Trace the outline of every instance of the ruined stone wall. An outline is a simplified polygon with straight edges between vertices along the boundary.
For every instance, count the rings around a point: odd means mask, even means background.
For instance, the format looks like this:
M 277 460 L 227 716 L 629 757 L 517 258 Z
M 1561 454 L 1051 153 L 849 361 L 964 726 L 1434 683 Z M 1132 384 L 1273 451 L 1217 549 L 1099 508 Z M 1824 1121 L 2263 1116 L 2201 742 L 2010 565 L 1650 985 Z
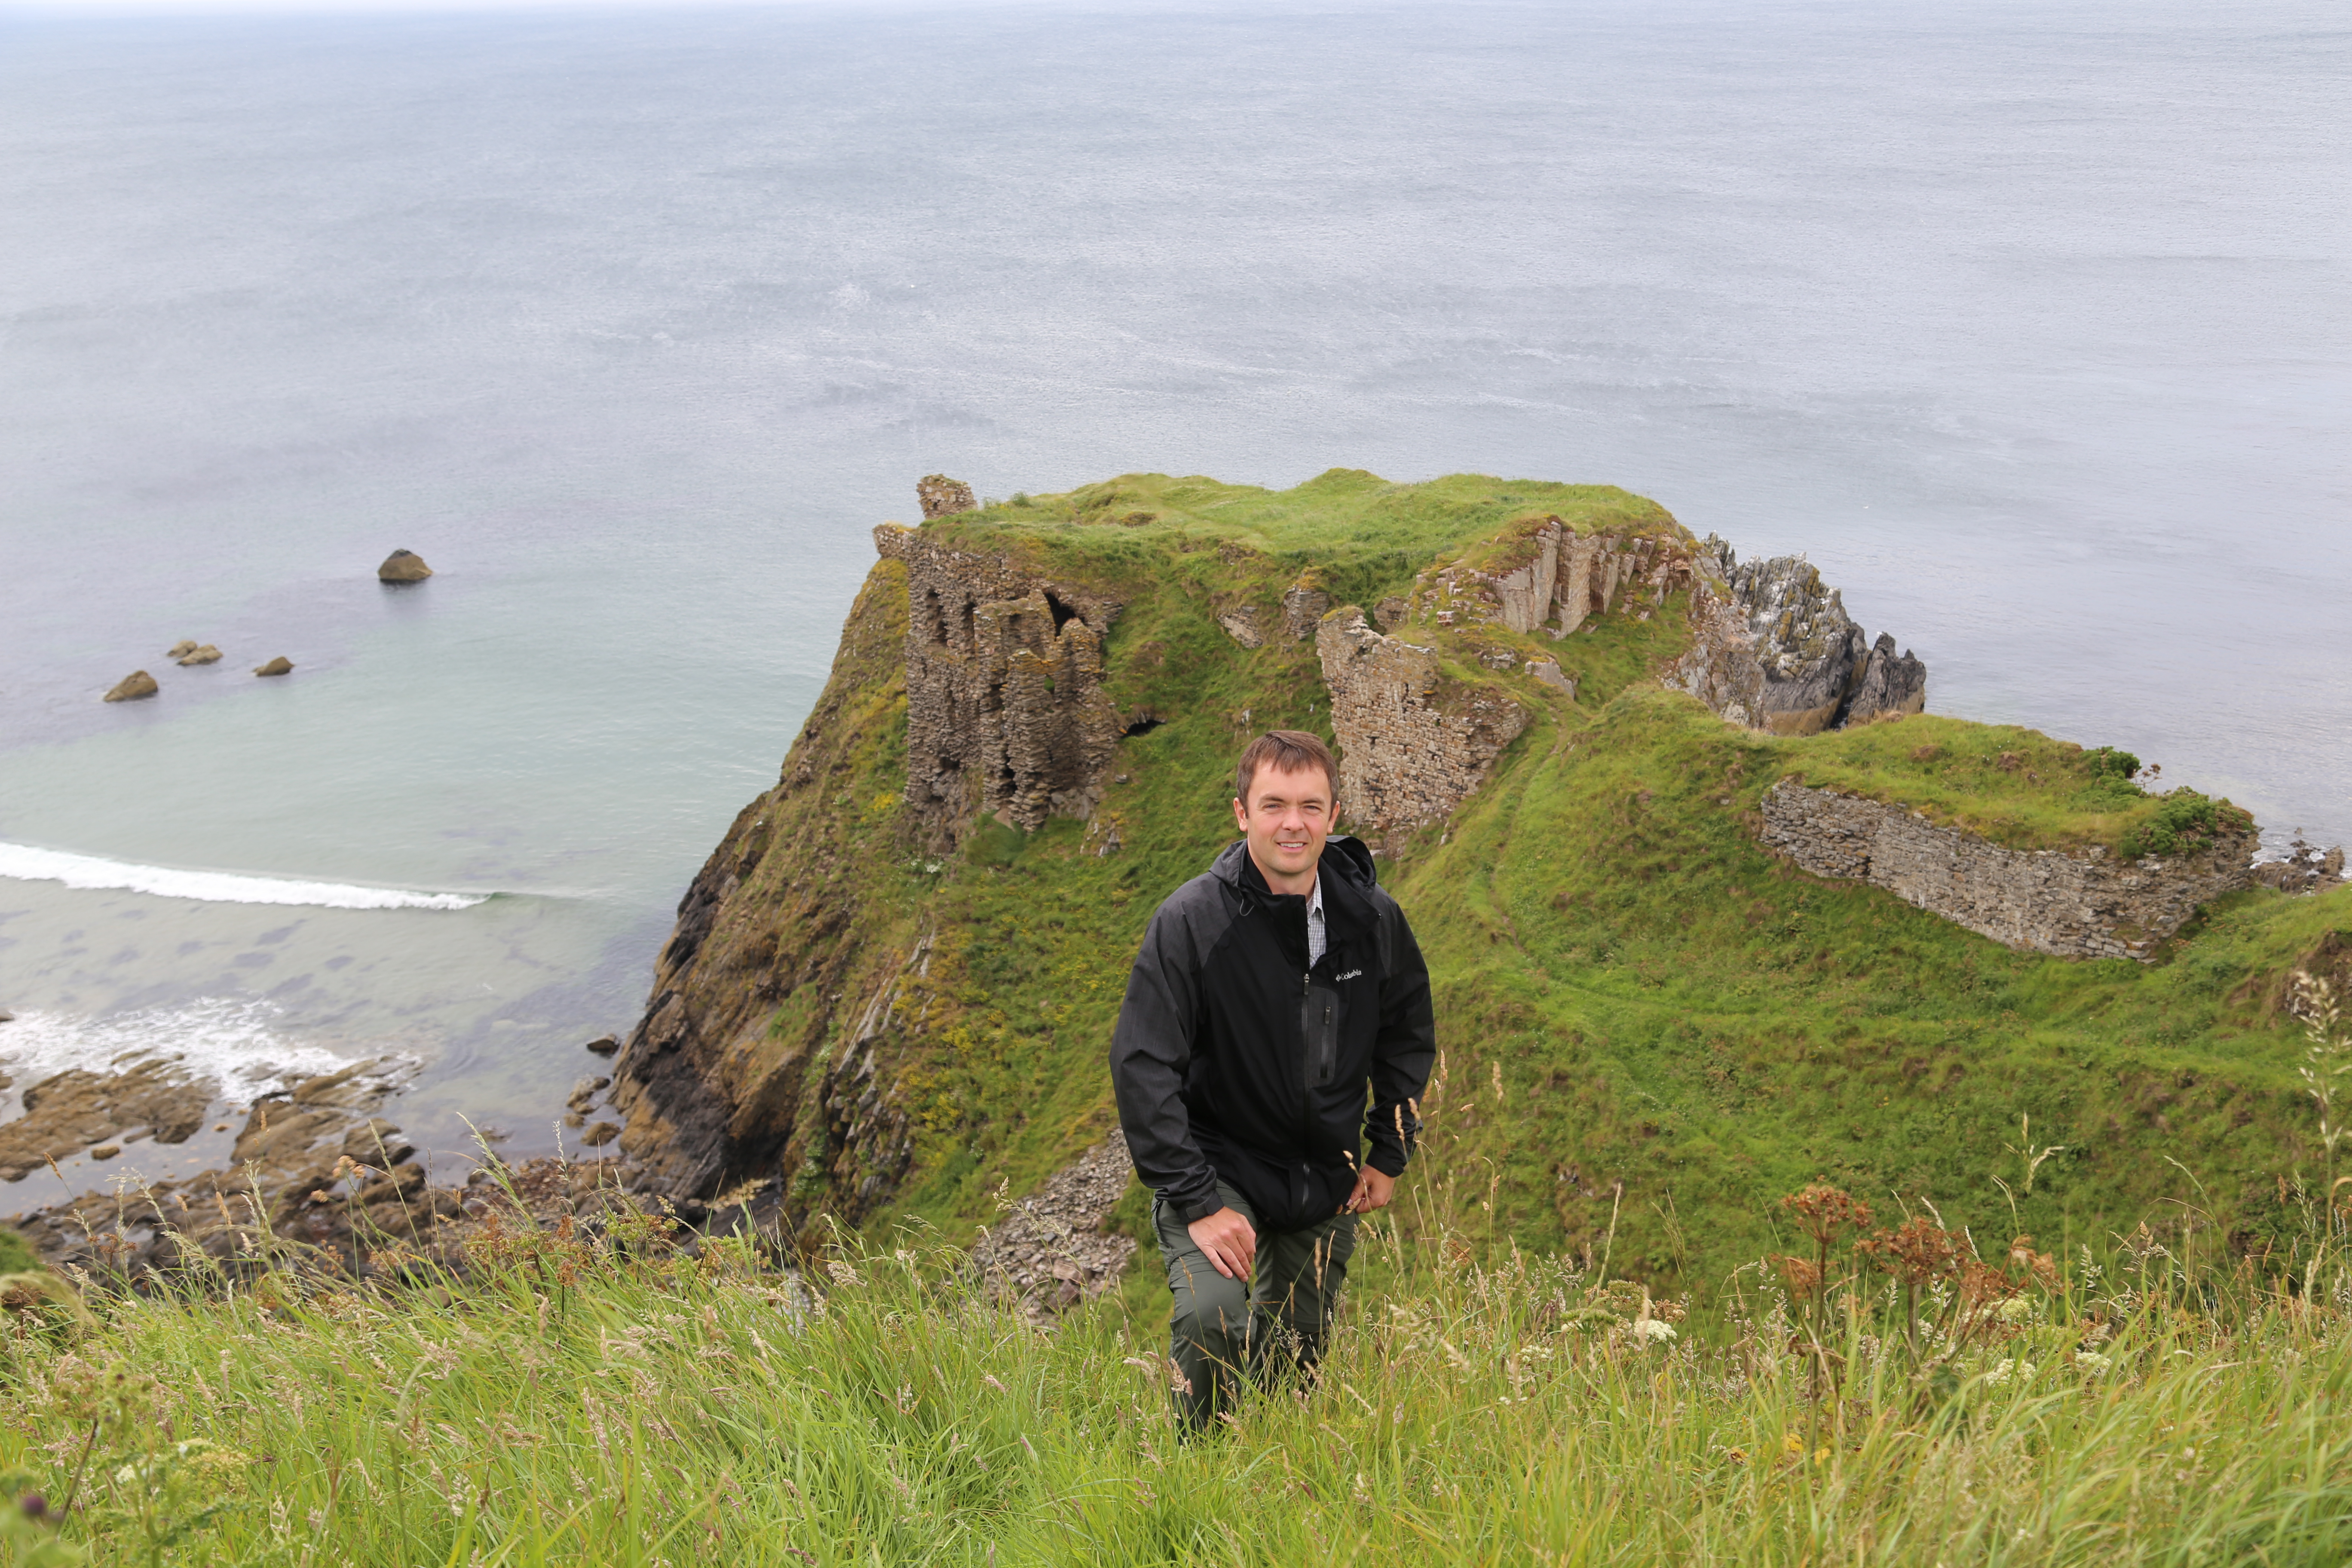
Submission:
M 1435 652 L 1375 630 L 1352 605 L 1326 615 L 1318 631 L 1317 649 L 1331 703 L 1331 719 L 1339 753 L 1342 816 L 1374 839 L 1445 816 L 1484 781 L 1496 756 L 1530 721 L 1527 710 L 1497 691 L 1458 686 L 1444 678 Z
M 1050 583 L 999 556 L 950 549 L 918 530 L 887 523 L 874 531 L 878 553 L 904 563 L 908 571 L 908 622 L 906 642 L 908 802 L 930 816 L 950 839 L 978 815 L 992 815 L 1032 831 L 1054 815 L 1084 816 L 1091 810 L 1121 729 L 1119 714 L 1102 690 L 1102 642 L 1120 605 L 1082 586 Z
M 1817 877 L 1865 880 L 1888 889 L 1917 907 L 2017 949 L 2075 957 L 2129 957 L 2144 961 L 2203 903 L 2249 884 L 2248 860 L 2256 841 L 2252 831 L 2226 835 L 2213 847 L 2196 855 L 2126 862 L 2097 847 L 2083 854 L 2009 849 L 1899 806 L 1801 785 L 1791 779 L 1780 782 L 1763 799 L 1761 838 Z

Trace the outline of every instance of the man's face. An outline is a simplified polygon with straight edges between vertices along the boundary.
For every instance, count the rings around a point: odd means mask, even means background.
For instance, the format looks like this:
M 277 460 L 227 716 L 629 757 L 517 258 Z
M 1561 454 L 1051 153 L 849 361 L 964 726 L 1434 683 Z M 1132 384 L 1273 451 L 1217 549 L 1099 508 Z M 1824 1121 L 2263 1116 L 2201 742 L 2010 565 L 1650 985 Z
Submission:
M 1329 781 L 1322 768 L 1310 763 L 1297 772 L 1260 766 L 1252 779 L 1247 799 L 1234 802 L 1237 825 L 1246 837 L 1250 853 L 1271 882 L 1291 878 L 1311 878 L 1332 825 L 1334 801 Z M 1276 887 L 1276 891 L 1307 891 L 1305 887 L 1294 889 Z

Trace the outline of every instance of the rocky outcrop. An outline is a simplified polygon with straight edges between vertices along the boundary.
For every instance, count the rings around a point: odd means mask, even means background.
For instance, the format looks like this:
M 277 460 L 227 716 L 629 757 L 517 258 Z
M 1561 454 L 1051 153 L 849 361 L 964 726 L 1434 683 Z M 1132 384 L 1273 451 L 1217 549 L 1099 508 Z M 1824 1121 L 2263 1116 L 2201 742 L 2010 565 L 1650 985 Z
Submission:
M 1521 521 L 1496 556 L 1477 566 L 1454 563 L 1420 574 L 1411 601 L 1383 602 L 1381 615 L 1388 617 L 1391 602 L 1399 605 L 1391 619 L 1381 619 L 1383 631 L 1420 615 L 1437 626 L 1465 627 L 1486 622 L 1522 635 L 1543 631 L 1560 638 L 1579 630 L 1591 617 L 1612 610 L 1622 590 L 1639 581 L 1651 606 L 1690 580 L 1690 545 L 1678 532 L 1664 534 L 1598 532 L 1580 535 L 1556 516 Z
M 201 645 L 194 639 L 182 639 L 168 649 L 164 657 L 171 660 L 176 661 L 195 651 Z
M 1303 641 L 1314 637 L 1322 618 L 1330 610 L 1330 595 L 1302 581 L 1293 586 L 1283 595 L 1282 607 L 1286 633 L 1295 641 Z
M 253 673 L 256 677 L 268 678 L 284 676 L 290 673 L 295 668 L 290 660 L 282 656 L 278 656 L 254 668 Z
M 1923 909 L 2013 948 L 2074 957 L 2148 959 L 2202 904 L 2249 884 L 2248 858 L 2256 842 L 2252 828 L 2223 826 L 2206 847 L 2190 855 L 2126 861 L 2097 847 L 2082 853 L 2013 850 L 1899 806 L 1808 786 L 1787 778 L 1767 793 L 1762 801 L 1762 840 L 1818 877 L 1869 881 Z
M 2298 835 L 2284 858 L 2254 865 L 2249 873 L 2254 882 L 2291 895 L 2300 895 L 2332 889 L 2343 880 L 2346 860 L 2345 851 L 2340 846 L 2323 849 L 2305 841 Z
M 978 506 L 972 491 L 968 485 L 941 474 L 931 474 L 918 481 L 917 493 L 922 515 L 926 521 L 976 510 Z
M 1800 557 L 1780 557 L 1741 564 L 1727 543 L 1711 534 L 1693 555 L 1692 648 L 1662 674 L 1666 686 L 1688 692 L 1731 722 L 1775 734 L 1803 735 L 1887 715 L 1919 712 L 1925 704 L 1926 666 L 1883 634 L 1874 647 L 1813 566 Z
M 159 692 L 160 687 L 152 675 L 143 669 L 132 672 L 107 692 L 101 700 L 107 703 L 137 700 L 152 698 Z
M 1243 605 L 1217 615 L 1218 625 L 1243 647 L 1255 650 L 1264 646 L 1265 635 L 1259 625 L 1259 612 L 1255 605 Z
M 178 658 L 175 662 L 182 667 L 199 667 L 219 662 L 225 656 L 216 646 L 206 644 L 191 650 Z
M 377 569 L 380 581 L 389 584 L 409 584 L 421 581 L 435 574 L 422 558 L 405 548 L 396 549 Z
M 22 1096 L 22 1115 L 0 1127 L 0 1181 L 14 1183 L 51 1160 L 71 1159 L 97 1146 L 133 1132 L 164 1145 L 184 1142 L 201 1125 L 213 1095 L 208 1084 L 191 1078 L 172 1060 L 159 1058 L 128 1063 L 111 1073 L 70 1068 L 28 1087 Z
M 1435 652 L 1374 629 L 1354 605 L 1327 615 L 1318 633 L 1317 650 L 1331 702 L 1331 719 L 1340 761 L 1339 797 L 1343 816 L 1372 837 L 1396 833 L 1446 816 L 1484 781 L 1496 757 L 1529 722 L 1528 711 L 1497 689 L 1457 685 L 1444 676 Z
M 938 840 L 951 845 L 976 816 L 986 815 L 1032 831 L 1052 816 L 1087 816 L 1099 797 L 1103 773 L 1122 731 L 1121 716 L 1102 690 L 1102 643 L 1120 605 L 1083 584 L 1050 582 L 1002 556 L 953 549 L 916 529 L 887 524 L 874 531 L 877 552 L 907 569 L 908 624 L 906 645 L 908 803 L 931 819 Z
M 1134 1239 L 1102 1228 L 1111 1211 L 1135 1180 L 1126 1142 L 1116 1134 L 1049 1178 L 1036 1193 L 1008 1206 L 1004 1217 L 987 1230 L 972 1251 L 972 1265 L 994 1293 L 1018 1300 L 1032 1322 L 1050 1322 L 1055 1315 L 1113 1288 L 1137 1248 Z

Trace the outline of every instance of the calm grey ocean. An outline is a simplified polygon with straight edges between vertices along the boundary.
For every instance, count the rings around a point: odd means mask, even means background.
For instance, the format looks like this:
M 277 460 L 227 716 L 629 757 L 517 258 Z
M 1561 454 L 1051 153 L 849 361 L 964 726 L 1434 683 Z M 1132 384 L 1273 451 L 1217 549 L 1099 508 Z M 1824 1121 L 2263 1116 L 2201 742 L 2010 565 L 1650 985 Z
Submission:
M 2286 830 L 2352 840 L 2352 24 L 2339 5 L 1625 4 L 1528 5 L 840 8 L 135 20 L 0 12 L 0 1065 L 26 1076 L 145 1046 L 183 1051 L 236 1098 L 328 1061 L 395 1052 L 420 1064 L 404 1123 L 440 1151 L 464 1147 L 463 1111 L 541 1151 L 588 1035 L 628 1026 L 677 895 L 736 809 L 768 783 L 822 681 L 876 521 L 909 516 L 916 477 L 944 469 L 996 496 L 1152 468 L 1283 487 L 1339 465 L 1408 480 L 1460 469 L 1626 485 L 1750 553 L 1808 551 L 1861 619 L 1928 660 L 1934 709 L 2129 748 Z M 395 545 L 420 551 L 440 575 L 393 593 L 371 575 Z M 105 707 L 98 695 L 134 667 L 164 678 L 160 700 Z M 208 670 L 161 661 L 183 637 L 226 650 Z M 148 1174 L 219 1155 L 204 1142 L 148 1156 Z M 280 682 L 245 673 L 276 653 L 299 666 Z

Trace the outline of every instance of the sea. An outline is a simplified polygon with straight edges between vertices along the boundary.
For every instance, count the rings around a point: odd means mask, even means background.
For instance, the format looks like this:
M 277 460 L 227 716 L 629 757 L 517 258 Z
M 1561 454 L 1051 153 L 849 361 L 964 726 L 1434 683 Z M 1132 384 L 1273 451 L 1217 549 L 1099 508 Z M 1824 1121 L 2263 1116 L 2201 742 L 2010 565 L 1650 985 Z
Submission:
M 1806 552 L 1860 620 L 1927 660 L 1931 709 L 2121 747 L 2256 812 L 2270 845 L 2352 840 L 2352 15 L 2337 3 L 1566 0 L 1544 4 L 1248 3 L 196 13 L 0 9 L 0 1009 L 1 1118 L 46 1074 L 156 1053 L 215 1083 L 224 1118 L 304 1075 L 373 1059 L 409 1085 L 394 1114 L 446 1175 L 480 1151 L 551 1152 L 589 1037 L 632 1026 L 680 894 L 738 808 L 769 784 L 824 679 L 877 522 L 916 517 L 915 480 L 941 470 L 1000 498 L 1146 469 L 1284 487 L 1339 466 L 1407 481 L 1458 471 L 1624 485 L 1749 554 Z M 219 1162 L 226 1133 L 33 1173 L 0 1207 Z M 429 582 L 387 589 L 374 569 L 396 547 L 426 558 Z M 220 663 L 183 669 L 163 657 L 182 638 L 219 646 Z M 99 701 L 134 668 L 160 678 L 152 701 Z

